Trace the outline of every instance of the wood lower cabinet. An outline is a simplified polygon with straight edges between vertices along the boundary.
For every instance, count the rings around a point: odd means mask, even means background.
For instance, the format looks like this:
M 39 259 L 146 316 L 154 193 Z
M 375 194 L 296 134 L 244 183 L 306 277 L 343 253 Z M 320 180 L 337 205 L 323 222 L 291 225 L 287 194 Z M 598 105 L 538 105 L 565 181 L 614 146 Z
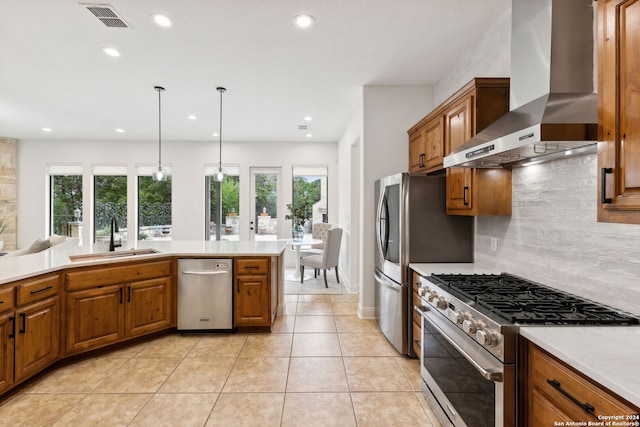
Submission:
M 14 352 L 15 316 L 13 312 L 6 314 L 0 314 L 0 393 L 4 392 L 12 387 L 14 383 Z
M 66 353 L 72 354 L 102 347 L 141 335 L 166 329 L 175 326 L 175 291 L 172 261 L 158 261 L 111 268 L 90 268 L 67 273 L 66 314 L 67 323 L 66 332 Z M 112 274 L 115 268 L 119 274 Z
M 270 257 L 244 258 L 235 258 L 234 303 L 234 327 L 270 327 L 275 316 L 271 282 L 272 265 Z
M 598 108 L 599 112 L 598 174 L 598 221 L 604 222 L 640 224 L 640 120 L 640 98 L 638 94 L 640 85 L 640 60 L 638 54 L 640 50 L 640 2 L 636 0 L 599 0 L 598 5 Z
M 412 345 L 414 353 L 419 357 L 421 353 L 421 342 L 422 338 L 421 325 L 421 316 L 412 309 Z M 412 286 L 412 308 L 415 306 L 422 306 L 422 301 L 418 294 L 418 288 L 420 284 L 420 276 L 417 272 L 412 272 L 412 279 L 413 277 Z
M 608 416 L 617 415 L 621 416 L 639 414 L 640 410 L 603 387 L 578 372 L 531 342 L 526 342 L 527 352 L 526 399 L 525 424 L 531 427 L 542 426 L 553 426 L 555 422 L 597 422 L 602 420 L 598 416 Z

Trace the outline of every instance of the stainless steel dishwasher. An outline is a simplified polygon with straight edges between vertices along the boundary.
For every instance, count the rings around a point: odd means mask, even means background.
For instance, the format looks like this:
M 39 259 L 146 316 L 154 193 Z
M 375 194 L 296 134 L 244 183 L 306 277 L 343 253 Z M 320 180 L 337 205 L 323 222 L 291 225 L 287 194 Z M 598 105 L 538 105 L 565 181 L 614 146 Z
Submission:
M 233 259 L 178 259 L 178 288 L 177 329 L 181 331 L 228 331 L 233 329 Z

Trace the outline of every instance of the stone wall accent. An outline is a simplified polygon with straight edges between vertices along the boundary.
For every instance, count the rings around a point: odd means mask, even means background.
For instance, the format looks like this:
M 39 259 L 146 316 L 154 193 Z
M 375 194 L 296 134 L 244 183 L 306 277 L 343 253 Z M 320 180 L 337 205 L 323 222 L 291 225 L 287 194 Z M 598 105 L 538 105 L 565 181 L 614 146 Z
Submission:
M 0 237 L 4 243 L 3 252 L 17 249 L 17 219 L 16 215 L 17 205 L 17 141 L 13 139 L 5 138 L 0 137 L 0 218 L 9 218 L 10 225 Z

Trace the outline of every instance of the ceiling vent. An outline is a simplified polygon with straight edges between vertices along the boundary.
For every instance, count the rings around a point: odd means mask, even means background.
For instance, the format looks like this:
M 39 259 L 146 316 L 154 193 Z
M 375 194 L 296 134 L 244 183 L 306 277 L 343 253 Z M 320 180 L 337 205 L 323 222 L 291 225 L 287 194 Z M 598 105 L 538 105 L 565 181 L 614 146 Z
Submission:
M 115 10 L 111 5 L 105 4 L 89 4 L 81 3 L 82 6 L 85 7 L 106 26 L 110 28 L 131 28 L 126 22 Z
M 308 130 L 309 128 L 309 126 L 307 125 L 298 125 L 298 130 Z

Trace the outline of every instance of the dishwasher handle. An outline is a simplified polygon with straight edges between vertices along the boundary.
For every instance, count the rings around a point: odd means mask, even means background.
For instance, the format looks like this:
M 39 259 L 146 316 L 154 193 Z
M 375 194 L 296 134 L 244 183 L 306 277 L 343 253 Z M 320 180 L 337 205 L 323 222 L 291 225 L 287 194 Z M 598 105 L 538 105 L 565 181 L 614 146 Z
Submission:
M 196 275 L 218 275 L 227 274 L 231 272 L 227 270 L 223 271 L 201 270 L 186 270 L 181 272 L 181 274 Z

